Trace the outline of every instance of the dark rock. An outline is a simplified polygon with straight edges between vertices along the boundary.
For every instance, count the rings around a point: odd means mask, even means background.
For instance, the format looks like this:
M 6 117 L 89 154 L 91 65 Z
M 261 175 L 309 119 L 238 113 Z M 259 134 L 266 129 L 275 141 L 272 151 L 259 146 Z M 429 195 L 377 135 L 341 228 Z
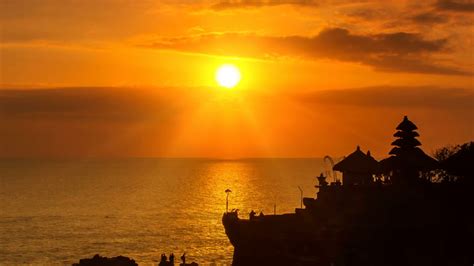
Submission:
M 113 257 L 111 258 L 103 257 L 98 254 L 97 254 L 92 258 L 84 259 L 80 259 L 79 263 L 74 263 L 73 266 L 138 266 L 138 265 L 134 260 L 127 257 L 121 256 Z

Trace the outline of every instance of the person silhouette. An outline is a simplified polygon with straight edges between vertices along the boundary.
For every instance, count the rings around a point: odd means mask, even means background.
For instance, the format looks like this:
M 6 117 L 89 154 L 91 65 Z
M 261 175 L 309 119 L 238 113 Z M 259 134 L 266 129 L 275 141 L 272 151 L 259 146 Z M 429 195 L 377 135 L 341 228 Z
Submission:
M 181 255 L 182 264 L 185 265 L 186 264 L 186 260 L 185 253 L 183 253 L 182 257 Z
M 168 265 L 167 258 L 165 254 L 163 254 L 165 253 L 161 254 L 161 259 L 159 264 L 157 265 L 161 266 L 165 266 Z
M 169 260 L 172 265 L 174 264 L 174 255 L 172 252 L 169 257 Z
M 254 210 L 252 210 L 249 215 L 249 219 L 253 219 L 255 217 L 256 213 L 255 214 Z

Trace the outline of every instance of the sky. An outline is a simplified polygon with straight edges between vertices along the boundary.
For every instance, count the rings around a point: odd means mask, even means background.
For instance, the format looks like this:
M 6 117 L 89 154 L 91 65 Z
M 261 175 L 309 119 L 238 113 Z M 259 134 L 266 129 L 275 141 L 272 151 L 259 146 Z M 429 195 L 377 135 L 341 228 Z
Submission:
M 418 125 L 422 147 L 428 154 L 443 146 L 463 143 L 474 139 L 474 55 L 473 34 L 474 0 L 392 1 L 299 0 L 155 1 L 110 0 L 88 1 L 66 0 L 1 0 L 0 8 L 0 157 L 202 157 L 225 158 L 262 157 L 314 157 L 347 155 L 359 145 L 379 158 L 387 157 L 396 127 L 405 114 Z M 214 75 L 221 64 L 232 64 L 239 68 L 243 80 L 231 90 L 217 86 Z

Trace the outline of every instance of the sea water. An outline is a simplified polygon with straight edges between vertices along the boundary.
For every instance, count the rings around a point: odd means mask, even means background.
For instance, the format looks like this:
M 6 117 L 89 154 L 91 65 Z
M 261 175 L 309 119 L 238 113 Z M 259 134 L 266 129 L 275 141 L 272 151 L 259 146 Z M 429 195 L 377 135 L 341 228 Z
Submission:
M 225 234 L 221 219 L 226 207 L 226 188 L 233 190 L 229 195 L 229 209 L 239 209 L 239 216 L 248 218 L 248 213 L 253 209 L 256 213 L 273 214 L 275 206 L 277 214 L 292 212 L 300 206 L 300 186 L 305 197 L 315 197 L 316 176 L 325 169 L 322 159 L 257 159 L 235 160 L 133 158 L 129 159 L 4 159 L 0 160 L 0 264 L 8 265 L 23 264 L 70 264 L 95 254 L 106 256 L 129 256 L 142 265 L 156 265 L 162 253 L 174 253 L 177 259 L 186 251 L 188 261 L 195 261 L 202 265 L 224 265 L 231 264 L 233 249 Z

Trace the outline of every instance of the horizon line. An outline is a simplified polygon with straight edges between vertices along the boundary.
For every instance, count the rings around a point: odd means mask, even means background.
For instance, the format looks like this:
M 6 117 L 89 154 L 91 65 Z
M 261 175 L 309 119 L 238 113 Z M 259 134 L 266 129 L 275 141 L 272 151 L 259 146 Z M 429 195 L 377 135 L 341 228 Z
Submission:
M 227 161 L 240 161 L 247 160 L 270 159 L 324 159 L 325 156 L 310 156 L 306 157 L 298 156 L 290 156 L 260 157 L 245 157 L 229 158 L 198 156 L 185 156 L 181 157 L 163 156 L 10 156 L 0 156 L 0 160 L 26 160 L 30 159 L 47 160 L 93 160 L 128 159 L 170 159 L 193 160 L 204 160 Z M 330 156 L 334 158 L 339 158 L 344 156 Z

